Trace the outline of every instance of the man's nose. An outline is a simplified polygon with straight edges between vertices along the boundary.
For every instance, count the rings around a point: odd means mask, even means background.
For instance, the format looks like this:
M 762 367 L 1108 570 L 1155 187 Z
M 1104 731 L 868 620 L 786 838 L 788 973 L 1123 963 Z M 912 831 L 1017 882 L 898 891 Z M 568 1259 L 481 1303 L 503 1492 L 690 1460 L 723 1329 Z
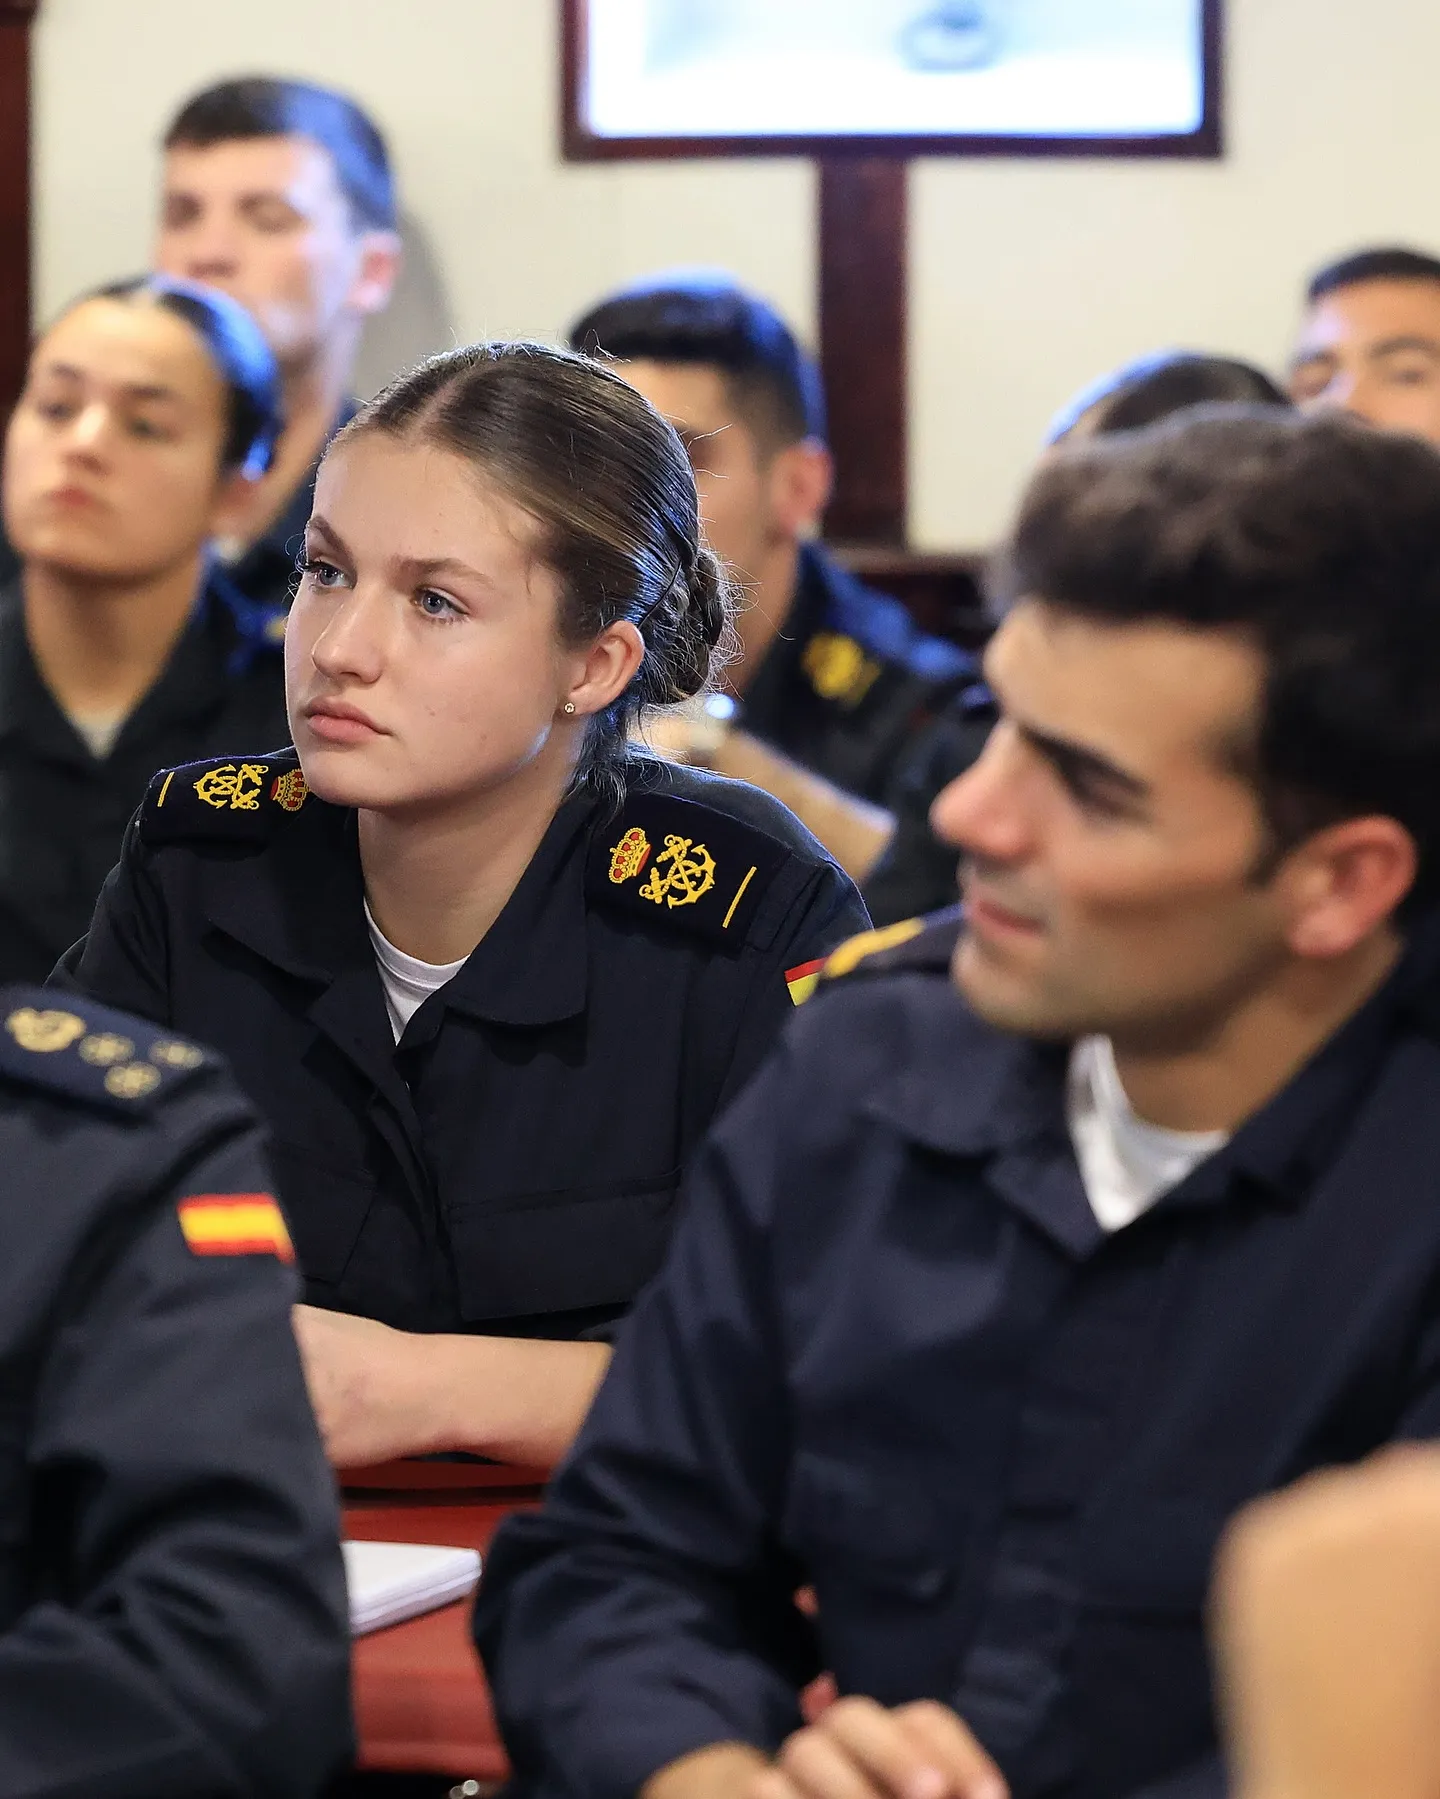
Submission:
M 1010 862 L 1024 854 L 1029 834 L 1019 802 L 1015 763 L 1015 748 L 1004 720 L 996 725 L 980 757 L 969 769 L 945 786 L 935 798 L 929 813 L 931 829 L 943 842 L 964 853 L 998 862 Z
M 240 265 L 240 253 L 237 235 L 232 226 L 219 217 L 208 216 L 182 229 L 169 232 L 161 246 L 161 259 L 167 272 L 197 281 L 214 283 L 234 275 Z

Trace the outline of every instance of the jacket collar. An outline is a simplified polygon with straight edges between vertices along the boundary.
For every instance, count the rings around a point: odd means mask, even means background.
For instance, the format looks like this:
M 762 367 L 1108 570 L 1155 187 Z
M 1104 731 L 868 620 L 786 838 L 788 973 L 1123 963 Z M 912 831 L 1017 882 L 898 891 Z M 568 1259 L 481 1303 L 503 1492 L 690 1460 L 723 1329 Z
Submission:
M 979 1022 L 945 980 L 931 977 L 920 985 L 911 1027 L 914 1052 L 872 1094 L 865 1110 L 918 1145 L 950 1157 L 985 1160 L 985 1179 L 1009 1204 L 1073 1253 L 1088 1254 L 1103 1240 L 1076 1165 L 1064 1111 L 1069 1044 L 1046 1044 L 1002 1033 Z M 1158 1203 L 1156 1211 L 1222 1205 L 1243 1192 L 1287 1207 L 1301 1204 L 1329 1160 L 1398 1037 L 1409 1032 L 1440 1039 L 1440 923 L 1439 919 L 1422 929 L 1385 985 L 1348 1020 L 1274 1098 L 1240 1127 L 1230 1142 Z
M 208 576 L 202 585 L 189 618 L 153 685 L 141 698 L 122 727 L 117 746 L 132 741 L 143 742 L 157 730 L 208 718 L 226 699 L 230 691 L 231 659 L 238 641 L 236 623 L 217 584 Z M 0 738 L 17 735 L 51 753 L 88 758 L 88 752 L 41 677 L 25 629 L 23 593 L 18 580 L 0 593 Z
M 374 956 L 363 912 L 364 887 L 353 812 L 312 798 L 299 816 L 279 821 L 262 854 L 226 863 L 207 893 L 206 914 L 210 923 L 286 974 L 321 987 L 363 985 L 368 991 L 375 980 Z M 581 793 L 563 803 L 500 917 L 440 997 L 444 1007 L 502 1024 L 533 1027 L 582 1013 L 587 992 L 584 874 L 585 838 L 596 809 L 595 799 Z M 439 1029 L 439 1008 L 426 1005 L 406 1043 L 425 1041 Z
M 585 1011 L 588 985 L 588 944 L 584 882 L 585 851 L 598 803 L 582 792 L 563 802 L 500 916 L 440 997 L 447 1008 L 489 1022 L 518 1027 L 537 1027 L 570 1018 Z M 433 1006 L 417 1014 L 406 1045 L 427 1041 L 439 1029 L 440 1009 Z

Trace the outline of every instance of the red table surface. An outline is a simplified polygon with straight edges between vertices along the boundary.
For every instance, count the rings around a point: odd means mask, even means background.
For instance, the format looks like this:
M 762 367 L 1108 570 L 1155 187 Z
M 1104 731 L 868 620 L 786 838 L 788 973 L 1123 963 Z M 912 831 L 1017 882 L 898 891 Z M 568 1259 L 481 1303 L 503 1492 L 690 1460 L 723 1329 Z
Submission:
M 509 1772 L 495 1725 L 489 1695 L 469 1633 L 471 1603 L 468 1599 L 357 1639 L 354 1648 L 354 1697 L 359 1744 L 358 1767 L 372 1771 L 429 1773 L 492 1783 Z M 366 1474 L 364 1492 L 347 1491 L 344 1518 L 346 1537 L 364 1540 L 431 1543 L 478 1548 L 483 1555 L 503 1518 L 539 1500 L 531 1470 L 468 1470 L 442 1464 L 422 1469 Z

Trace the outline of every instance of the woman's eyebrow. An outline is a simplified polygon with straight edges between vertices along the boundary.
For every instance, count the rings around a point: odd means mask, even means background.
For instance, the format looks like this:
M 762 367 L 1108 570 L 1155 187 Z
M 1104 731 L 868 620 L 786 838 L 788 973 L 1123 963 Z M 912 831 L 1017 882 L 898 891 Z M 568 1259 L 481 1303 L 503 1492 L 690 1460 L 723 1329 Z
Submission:
M 395 559 L 395 567 L 411 578 L 419 580 L 450 575 L 457 575 L 489 586 L 494 584 L 490 576 L 459 558 L 452 557 L 426 558 L 401 556 Z
M 183 403 L 184 397 L 174 389 L 160 383 L 133 382 L 119 384 L 121 393 L 129 400 L 170 402 Z M 81 382 L 87 379 L 86 371 L 64 362 L 53 361 L 41 364 L 39 372 L 70 381 Z

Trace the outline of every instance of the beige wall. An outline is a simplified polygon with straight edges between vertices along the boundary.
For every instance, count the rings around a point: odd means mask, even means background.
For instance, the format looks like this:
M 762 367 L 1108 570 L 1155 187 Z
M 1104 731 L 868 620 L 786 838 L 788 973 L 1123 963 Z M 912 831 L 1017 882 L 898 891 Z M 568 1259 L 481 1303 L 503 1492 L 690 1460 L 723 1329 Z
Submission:
M 1402 239 L 1440 245 L 1440 7 L 1431 0 L 1229 0 L 1229 158 L 1218 164 L 931 161 L 915 169 L 912 188 L 912 536 L 926 546 L 966 546 L 987 541 L 1002 524 L 1045 419 L 1073 388 L 1129 354 L 1171 343 L 1227 349 L 1273 364 L 1283 355 L 1299 275 L 1316 260 L 1364 240 Z M 37 304 L 41 317 L 82 287 L 141 265 L 146 252 L 159 124 L 189 90 L 221 73 L 265 68 L 333 79 L 369 103 L 390 133 L 411 217 L 412 268 L 398 305 L 366 347 L 370 383 L 432 346 L 483 335 L 557 335 L 569 317 L 605 288 L 657 266 L 698 261 L 729 266 L 781 306 L 808 334 L 813 328 L 813 176 L 800 162 L 710 163 L 592 168 L 561 165 L 556 148 L 557 0 L 42 0 L 37 42 Z

